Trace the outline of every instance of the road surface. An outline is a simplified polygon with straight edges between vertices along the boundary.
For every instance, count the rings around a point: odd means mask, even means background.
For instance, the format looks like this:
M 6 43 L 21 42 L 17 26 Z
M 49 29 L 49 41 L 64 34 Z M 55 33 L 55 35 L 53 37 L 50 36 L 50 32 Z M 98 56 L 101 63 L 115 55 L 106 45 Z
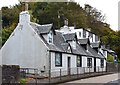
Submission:
M 93 85 L 93 84 L 96 85 L 120 85 L 120 81 L 119 79 L 120 79 L 118 75 L 120 75 L 120 72 L 119 74 L 118 73 L 114 74 L 106 75 L 94 77 L 83 79 L 73 81 L 67 82 L 61 85 L 72 85 L 77 84 L 82 85 Z M 110 84 L 111 82 L 112 84 Z M 80 83 L 81 83 L 82 84 L 80 84 Z M 113 83 L 114 83 L 115 84 L 113 84 Z M 90 84 L 90 83 L 91 83 L 91 84 Z M 118 83 L 119 83 L 119 84 L 118 84 Z

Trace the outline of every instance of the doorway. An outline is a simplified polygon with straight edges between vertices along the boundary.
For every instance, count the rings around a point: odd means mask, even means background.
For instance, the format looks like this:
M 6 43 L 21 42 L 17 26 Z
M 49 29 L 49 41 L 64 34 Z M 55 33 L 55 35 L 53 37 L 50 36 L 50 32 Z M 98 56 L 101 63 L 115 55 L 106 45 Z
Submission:
M 68 75 L 72 74 L 71 73 L 71 58 L 69 56 L 67 60 L 68 62 Z
M 94 58 L 94 72 L 96 72 L 96 67 L 97 69 L 96 64 L 96 58 Z

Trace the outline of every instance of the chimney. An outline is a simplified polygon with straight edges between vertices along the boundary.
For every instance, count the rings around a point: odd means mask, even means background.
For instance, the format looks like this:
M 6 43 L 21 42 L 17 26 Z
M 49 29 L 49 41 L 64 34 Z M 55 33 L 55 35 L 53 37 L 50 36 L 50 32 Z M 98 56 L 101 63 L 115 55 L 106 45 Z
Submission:
M 64 23 L 65 26 L 68 26 L 68 20 L 69 19 L 65 18 Z
M 23 2 L 22 5 L 22 11 L 25 11 L 25 2 Z
M 28 11 L 28 3 L 27 2 L 23 2 L 22 5 L 22 11 Z
M 22 11 L 19 16 L 19 23 L 24 24 L 25 23 L 29 23 L 30 21 L 30 15 L 28 11 L 28 3 L 24 2 L 23 1 L 22 7 Z

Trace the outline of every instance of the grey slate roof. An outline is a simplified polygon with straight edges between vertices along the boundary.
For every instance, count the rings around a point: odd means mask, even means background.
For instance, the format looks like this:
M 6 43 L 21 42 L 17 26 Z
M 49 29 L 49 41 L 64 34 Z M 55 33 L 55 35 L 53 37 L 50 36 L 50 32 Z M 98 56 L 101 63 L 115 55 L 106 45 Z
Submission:
M 66 41 L 70 41 L 75 39 L 75 33 L 68 33 L 70 34 L 65 34 L 63 35 Z
M 69 45 L 70 47 L 70 44 L 66 43 L 66 42 L 63 35 L 61 33 L 57 32 L 56 31 L 56 35 L 53 36 L 54 40 L 53 38 L 54 41 L 53 42 L 57 47 L 65 52 L 67 52 L 68 48 Z M 72 52 L 73 54 L 82 55 L 87 55 L 83 49 L 84 48 L 80 47 L 77 43 L 76 49 L 73 49 L 71 46 Z
M 91 47 L 95 48 L 99 48 L 100 44 L 99 42 L 95 42 L 90 44 L 93 46 Z
M 76 44 L 76 49 L 73 49 L 72 47 L 72 51 L 74 54 L 83 55 L 88 55 L 84 49 L 83 47 L 78 44 Z
M 89 40 L 88 38 L 83 38 L 85 39 L 80 39 L 77 41 L 81 44 L 86 44 L 90 41 Z
M 88 51 L 93 54 L 91 55 L 95 55 L 93 56 L 99 58 L 103 58 L 105 57 L 99 54 L 93 49 L 88 45 Z
M 38 34 L 44 34 L 49 32 L 52 28 L 53 24 L 40 25 L 39 25 L 35 23 L 30 23 L 31 26 L 35 29 Z
M 74 49 L 71 47 L 69 43 L 65 42 L 67 41 L 71 41 L 75 39 L 75 33 L 67 34 L 63 34 L 65 35 L 61 34 L 63 33 L 57 32 L 53 35 L 53 44 L 48 44 L 48 43 L 44 38 L 42 35 L 42 34 L 47 33 L 51 30 L 53 25 L 51 24 L 41 25 L 34 23 L 30 23 L 31 27 L 37 32 L 42 39 L 49 49 L 50 51 L 54 51 L 63 52 L 67 53 L 68 47 L 70 46 L 72 51 L 72 53 L 78 55 L 82 55 L 96 57 L 103 58 L 103 56 L 102 55 L 98 55 L 96 51 L 94 50 L 88 45 L 89 50 L 87 53 L 86 51 L 82 46 L 77 43 L 76 45 L 76 49 Z M 87 44 L 89 41 L 89 39 L 81 39 L 79 40 L 80 44 Z

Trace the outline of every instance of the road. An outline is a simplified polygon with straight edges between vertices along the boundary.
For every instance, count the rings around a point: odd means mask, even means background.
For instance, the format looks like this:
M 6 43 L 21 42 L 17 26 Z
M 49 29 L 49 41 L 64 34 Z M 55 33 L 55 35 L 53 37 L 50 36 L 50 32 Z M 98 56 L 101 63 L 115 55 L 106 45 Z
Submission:
M 119 75 L 120 75 L 120 72 L 118 75 L 118 73 L 114 74 L 100 76 L 89 78 L 77 80 L 69 82 L 62 84 L 63 85 L 72 85 L 77 84 L 82 85 L 83 84 L 84 85 L 84 84 L 87 85 L 87 84 L 90 85 L 91 82 L 91 85 L 94 85 L 92 84 L 97 85 L 113 85 L 114 82 L 114 85 L 119 85 L 120 85 L 120 84 L 118 84 L 118 80 L 120 82 L 119 78 L 120 79 L 118 76 Z M 113 84 L 110 84 L 111 83 Z M 80 83 L 81 83 L 81 84 L 80 84 Z

